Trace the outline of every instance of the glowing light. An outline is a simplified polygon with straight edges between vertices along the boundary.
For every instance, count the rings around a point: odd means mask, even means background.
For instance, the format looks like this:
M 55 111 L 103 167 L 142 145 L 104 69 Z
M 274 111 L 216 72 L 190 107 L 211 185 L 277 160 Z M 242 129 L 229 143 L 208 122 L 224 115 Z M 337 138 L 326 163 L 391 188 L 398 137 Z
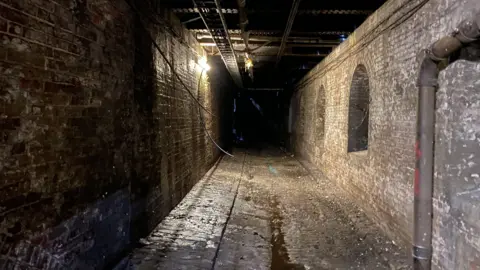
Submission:
M 253 67 L 253 63 L 252 59 L 248 58 L 245 60 L 245 67 L 247 70 Z
M 202 70 L 209 71 L 211 68 L 208 63 L 206 57 L 202 57 L 198 60 L 198 64 Z

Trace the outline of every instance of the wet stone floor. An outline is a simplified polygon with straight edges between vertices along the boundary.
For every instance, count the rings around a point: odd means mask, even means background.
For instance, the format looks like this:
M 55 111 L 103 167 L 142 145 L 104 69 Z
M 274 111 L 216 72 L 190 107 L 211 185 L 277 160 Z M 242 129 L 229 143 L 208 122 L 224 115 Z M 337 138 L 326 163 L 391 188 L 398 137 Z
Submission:
M 155 269 L 257 269 L 292 270 L 303 269 L 409 269 L 406 249 L 389 240 L 373 222 L 368 219 L 364 213 L 344 197 L 328 181 L 315 172 L 315 178 L 295 158 L 276 149 L 250 150 L 237 149 L 234 153 L 235 157 L 224 156 L 192 190 L 185 198 L 151 234 L 148 238 L 142 240 L 142 246 L 136 249 L 126 261 L 127 268 L 144 270 Z

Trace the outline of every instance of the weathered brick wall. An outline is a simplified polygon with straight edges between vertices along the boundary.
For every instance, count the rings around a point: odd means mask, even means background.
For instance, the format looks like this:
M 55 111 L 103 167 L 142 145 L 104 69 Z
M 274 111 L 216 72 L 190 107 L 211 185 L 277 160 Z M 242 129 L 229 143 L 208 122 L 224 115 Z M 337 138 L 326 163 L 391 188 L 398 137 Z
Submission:
M 480 10 L 480 2 L 475 0 L 459 0 L 455 1 L 439 0 L 391 0 L 377 11 L 329 56 L 309 73 L 297 86 L 292 102 L 295 119 L 292 147 L 297 154 L 315 163 L 332 182 L 346 191 L 393 237 L 405 244 L 411 245 L 413 219 L 413 184 L 415 161 L 414 147 L 416 132 L 416 117 L 417 95 L 416 80 L 419 64 L 418 53 L 439 38 L 452 32 L 461 20 Z M 479 98 L 480 83 L 479 79 L 478 44 L 473 44 L 468 55 L 452 64 L 442 72 L 439 81 L 440 87 L 437 97 L 436 155 L 435 182 L 434 253 L 433 264 L 436 269 L 476 269 L 480 266 L 479 184 L 480 159 Z M 365 66 L 368 75 L 370 95 L 368 135 L 368 150 L 348 153 L 348 124 L 350 91 L 355 70 L 360 65 Z M 321 132 L 308 126 L 320 119 L 324 120 L 324 140 L 316 138 Z M 318 102 L 321 95 L 325 95 L 325 108 Z M 317 149 L 320 153 L 312 153 L 312 149 Z M 313 110 L 314 119 L 310 118 Z
M 206 136 L 199 121 L 197 107 L 158 53 L 129 6 L 122 0 L 0 0 L 0 269 L 10 269 L 16 266 L 31 266 L 43 269 L 86 269 L 101 268 L 115 262 L 134 240 L 146 234 L 175 206 L 206 171 L 219 155 Z M 149 7 L 145 1 L 139 11 L 149 11 L 142 18 L 148 22 L 148 29 L 173 63 L 176 70 L 195 94 L 200 73 L 195 64 L 197 56 L 204 53 L 196 42 L 174 17 L 156 7 Z M 206 116 L 207 126 L 215 140 L 222 141 L 222 113 L 229 104 L 222 99 L 228 98 L 229 82 L 214 88 L 210 86 L 208 76 L 204 76 L 198 96 L 203 104 L 218 117 Z M 161 26 L 165 22 L 172 27 Z

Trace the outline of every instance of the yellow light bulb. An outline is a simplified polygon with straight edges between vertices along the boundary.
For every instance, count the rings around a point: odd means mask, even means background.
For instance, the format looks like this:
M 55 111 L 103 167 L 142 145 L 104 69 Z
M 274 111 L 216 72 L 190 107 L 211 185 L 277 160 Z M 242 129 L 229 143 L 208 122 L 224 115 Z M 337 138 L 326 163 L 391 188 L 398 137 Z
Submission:
M 253 61 L 250 59 L 246 59 L 245 66 L 248 70 L 249 69 L 253 67 Z
M 208 65 L 207 58 L 205 57 L 201 57 L 198 61 L 199 66 L 200 66 L 203 70 L 208 71 L 212 68 Z

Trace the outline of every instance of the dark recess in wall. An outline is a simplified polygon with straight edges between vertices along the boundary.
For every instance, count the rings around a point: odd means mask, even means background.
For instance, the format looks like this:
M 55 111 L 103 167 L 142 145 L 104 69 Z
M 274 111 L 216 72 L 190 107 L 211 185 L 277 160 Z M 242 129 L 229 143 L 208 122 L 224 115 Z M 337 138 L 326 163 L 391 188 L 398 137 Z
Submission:
M 348 124 L 348 152 L 354 152 L 366 150 L 368 149 L 368 144 L 369 110 L 370 100 L 369 79 L 365 65 L 359 65 L 354 72 L 350 90 Z

